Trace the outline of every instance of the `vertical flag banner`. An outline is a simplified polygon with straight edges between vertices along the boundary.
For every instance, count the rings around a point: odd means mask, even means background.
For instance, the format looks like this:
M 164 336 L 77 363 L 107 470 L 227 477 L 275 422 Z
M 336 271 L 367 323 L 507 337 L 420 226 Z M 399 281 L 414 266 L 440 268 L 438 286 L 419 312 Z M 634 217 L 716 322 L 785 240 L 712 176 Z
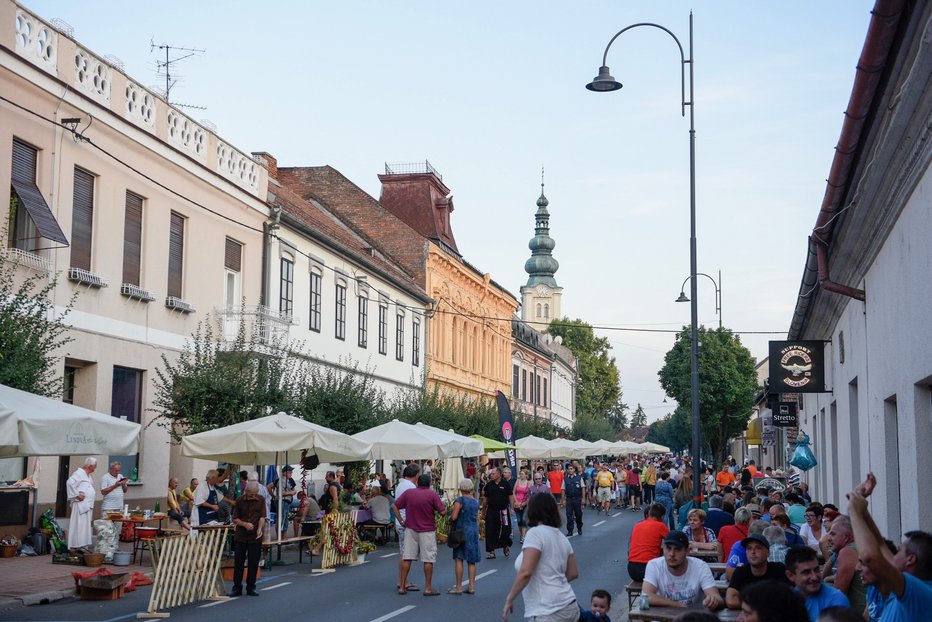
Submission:
M 509 404 L 507 398 L 503 392 L 497 390 L 496 395 L 496 401 L 499 415 L 500 425 L 503 442 L 513 446 L 515 445 L 515 435 L 513 419 Z M 508 450 L 505 452 L 508 466 L 515 472 L 517 463 L 515 450 Z

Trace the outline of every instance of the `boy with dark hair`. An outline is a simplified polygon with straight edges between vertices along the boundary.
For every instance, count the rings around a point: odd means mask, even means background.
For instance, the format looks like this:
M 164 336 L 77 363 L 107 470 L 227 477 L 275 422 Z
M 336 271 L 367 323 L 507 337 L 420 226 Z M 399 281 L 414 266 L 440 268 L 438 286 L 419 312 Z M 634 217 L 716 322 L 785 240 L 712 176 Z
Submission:
M 589 611 L 582 610 L 579 618 L 579 622 L 611 622 L 608 614 L 611 604 L 611 594 L 607 591 L 603 589 L 597 589 L 592 592 Z

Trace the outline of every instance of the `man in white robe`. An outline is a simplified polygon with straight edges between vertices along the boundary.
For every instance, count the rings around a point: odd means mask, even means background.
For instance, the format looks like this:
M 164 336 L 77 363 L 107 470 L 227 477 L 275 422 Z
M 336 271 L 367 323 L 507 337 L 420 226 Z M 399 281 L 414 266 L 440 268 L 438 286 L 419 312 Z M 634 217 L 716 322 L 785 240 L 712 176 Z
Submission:
M 92 545 L 92 531 L 93 511 L 96 494 L 95 488 L 90 475 L 95 471 L 97 462 L 95 458 L 89 457 L 84 460 L 84 465 L 76 470 L 67 481 L 67 497 L 71 507 L 70 519 L 67 537 L 67 545 L 69 549 L 79 548 Z

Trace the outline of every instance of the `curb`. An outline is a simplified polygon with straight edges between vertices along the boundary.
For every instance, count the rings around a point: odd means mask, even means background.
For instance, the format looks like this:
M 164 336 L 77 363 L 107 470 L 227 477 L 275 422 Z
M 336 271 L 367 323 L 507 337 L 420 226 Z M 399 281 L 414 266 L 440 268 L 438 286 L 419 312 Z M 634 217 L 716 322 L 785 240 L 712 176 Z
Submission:
M 76 589 L 72 588 L 64 590 L 57 590 L 22 596 L 15 599 L 21 601 L 24 606 L 29 606 L 47 604 L 61 599 L 75 596 L 77 593 Z

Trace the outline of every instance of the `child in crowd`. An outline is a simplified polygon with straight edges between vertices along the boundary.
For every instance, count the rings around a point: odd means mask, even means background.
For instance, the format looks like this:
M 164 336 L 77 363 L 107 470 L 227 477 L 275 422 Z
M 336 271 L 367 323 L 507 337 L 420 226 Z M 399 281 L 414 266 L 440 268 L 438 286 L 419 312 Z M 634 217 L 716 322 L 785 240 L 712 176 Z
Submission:
M 597 589 L 592 592 L 589 611 L 581 611 L 579 622 L 591 622 L 595 621 L 602 622 L 610 622 L 609 613 L 611 602 L 611 595 L 608 591 L 601 589 Z

